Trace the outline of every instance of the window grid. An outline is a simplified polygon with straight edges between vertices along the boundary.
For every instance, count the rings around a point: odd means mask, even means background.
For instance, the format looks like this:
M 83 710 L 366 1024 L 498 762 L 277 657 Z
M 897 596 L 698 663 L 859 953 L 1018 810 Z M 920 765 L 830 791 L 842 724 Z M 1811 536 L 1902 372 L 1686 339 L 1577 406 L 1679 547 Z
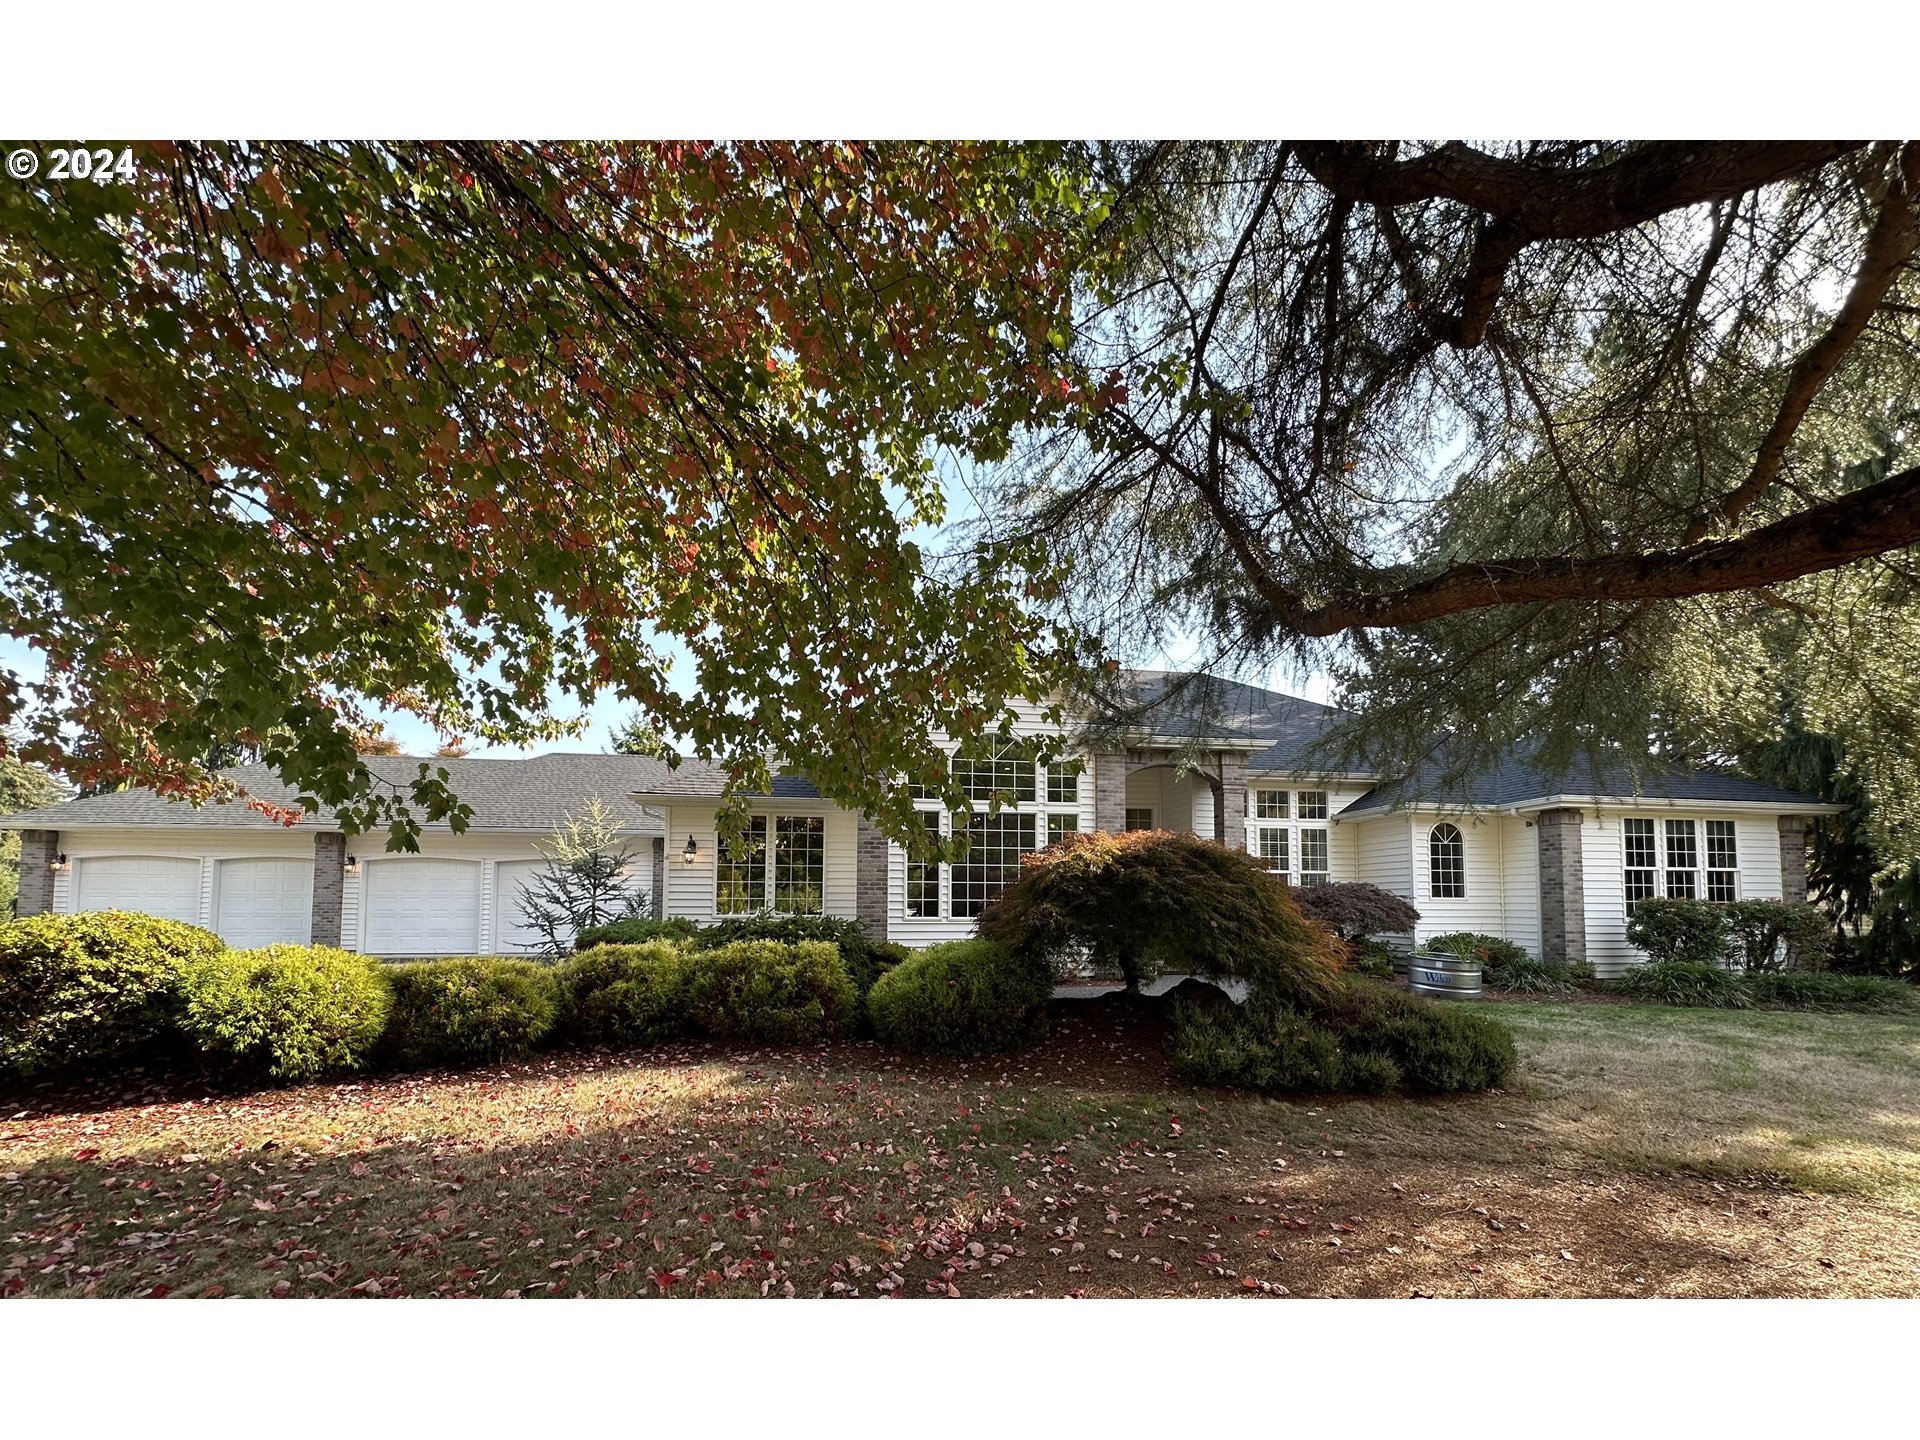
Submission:
M 1436 899 L 1465 899 L 1464 837 L 1458 827 L 1449 822 L 1433 826 L 1429 836 L 1431 896 Z
M 1263 820 L 1277 819 L 1284 820 L 1289 817 L 1289 792 L 1282 790 L 1259 789 L 1255 793 L 1255 818 Z
M 824 816 L 774 816 L 773 887 L 773 909 L 781 914 L 823 914 L 824 888 Z
M 1289 870 L 1288 830 L 1277 826 L 1262 826 L 1257 831 L 1258 858 L 1266 869 L 1284 876 Z
M 1015 743 L 997 746 L 985 756 L 970 756 L 956 752 L 951 761 L 953 779 L 967 798 L 976 801 L 990 801 L 997 796 L 1016 802 L 1032 802 L 1035 798 L 1036 766 Z
M 1047 815 L 1047 842 L 1049 846 L 1058 843 L 1067 835 L 1078 833 L 1078 815 L 1069 813 L 1055 813 Z
M 1624 873 L 1625 896 L 1629 910 L 1638 901 L 1655 898 L 1657 894 L 1656 878 L 1658 861 L 1656 851 L 1655 826 L 1651 819 L 1628 818 L 1623 821 L 1623 837 L 1625 864 Z
M 1329 877 L 1329 848 L 1328 831 L 1323 828 L 1302 828 L 1299 833 L 1300 855 L 1300 884 L 1313 885 L 1326 883 Z
M 1046 799 L 1049 804 L 1064 804 L 1075 805 L 1079 803 L 1080 779 L 1083 767 L 1080 761 L 1053 764 L 1048 767 Z
M 917 918 L 938 918 L 940 907 L 940 867 L 938 863 L 918 860 L 909 855 L 906 867 L 906 916 Z M 921 811 L 920 819 L 930 836 L 937 837 L 940 832 L 940 816 L 938 812 Z
M 1128 831 L 1151 830 L 1155 827 L 1152 808 L 1143 808 L 1127 807 L 1124 812 L 1124 829 Z
M 725 915 L 754 913 L 765 906 L 767 878 L 766 816 L 757 815 L 750 818 L 745 835 L 739 840 L 730 843 L 723 841 L 717 846 L 715 913 Z
M 973 918 L 1018 877 L 1022 855 L 1035 849 L 1035 815 L 1005 813 L 971 817 L 966 830 L 971 842 L 966 857 L 950 867 L 952 896 L 951 911 L 954 918 Z
M 1698 860 L 1696 827 L 1692 820 L 1667 819 L 1664 826 L 1666 847 L 1665 868 L 1666 893 L 1669 898 L 1698 899 Z
M 1298 818 L 1302 820 L 1326 820 L 1328 816 L 1328 793 L 1323 790 L 1297 792 L 1296 799 Z
M 1738 870 L 1736 824 L 1731 821 L 1707 820 L 1706 825 L 1707 878 L 1707 898 L 1714 903 L 1730 903 L 1738 899 Z

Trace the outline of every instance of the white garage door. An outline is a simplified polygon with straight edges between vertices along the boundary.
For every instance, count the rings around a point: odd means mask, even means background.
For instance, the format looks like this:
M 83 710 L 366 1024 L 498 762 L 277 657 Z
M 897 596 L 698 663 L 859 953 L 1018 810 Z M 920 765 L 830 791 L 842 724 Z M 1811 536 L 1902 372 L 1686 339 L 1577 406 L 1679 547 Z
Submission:
M 425 858 L 397 858 L 366 862 L 364 866 L 365 949 L 372 954 L 419 956 L 474 954 L 478 948 L 481 866 L 478 862 Z
M 195 924 L 200 922 L 200 891 L 201 861 L 191 858 L 167 857 L 89 857 L 75 861 L 76 896 L 74 909 L 84 911 L 117 910 L 140 912 Z
M 496 867 L 494 934 L 493 949 L 503 954 L 537 950 L 545 943 L 541 932 L 526 924 L 521 909 L 521 901 L 526 887 L 543 866 L 539 861 L 500 862 Z
M 217 931 L 230 947 L 242 949 L 277 943 L 308 943 L 311 933 L 311 904 L 314 867 L 310 860 L 250 858 L 221 861 L 217 875 Z

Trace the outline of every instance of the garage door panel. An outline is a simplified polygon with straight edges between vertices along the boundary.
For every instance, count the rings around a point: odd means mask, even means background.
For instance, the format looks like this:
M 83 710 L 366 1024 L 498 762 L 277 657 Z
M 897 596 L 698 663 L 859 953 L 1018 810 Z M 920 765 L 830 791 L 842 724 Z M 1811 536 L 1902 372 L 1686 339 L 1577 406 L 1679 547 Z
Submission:
M 84 857 L 75 862 L 75 909 L 81 911 L 124 910 L 196 924 L 200 922 L 201 861 L 196 858 L 141 856 Z
M 495 893 L 494 949 L 503 954 L 535 951 L 545 943 L 541 932 L 526 924 L 521 908 L 523 895 L 543 866 L 539 861 L 500 862 L 496 867 Z
M 216 930 L 231 948 L 241 949 L 277 943 L 307 943 L 311 934 L 313 863 L 307 860 L 279 858 L 245 858 L 220 862 L 217 874 Z
M 372 954 L 413 955 L 472 954 L 478 950 L 481 864 L 470 861 L 412 857 L 368 862 L 364 867 L 365 949 Z

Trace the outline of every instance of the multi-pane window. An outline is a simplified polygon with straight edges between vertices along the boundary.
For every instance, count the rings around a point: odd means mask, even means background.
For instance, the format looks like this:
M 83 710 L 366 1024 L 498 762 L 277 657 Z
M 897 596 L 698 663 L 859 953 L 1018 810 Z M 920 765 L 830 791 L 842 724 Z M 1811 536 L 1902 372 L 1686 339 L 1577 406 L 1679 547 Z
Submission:
M 1257 856 L 1264 868 L 1284 876 L 1289 871 L 1289 831 L 1283 827 L 1275 826 L 1262 826 L 1256 831 Z
M 1629 910 L 1638 901 L 1655 898 L 1658 894 L 1656 879 L 1658 865 L 1654 820 L 1628 817 L 1623 822 L 1625 896 Z
M 1707 862 L 1707 900 L 1717 903 L 1730 903 L 1738 898 L 1738 862 L 1735 821 L 1709 820 L 1705 822 Z
M 1033 802 L 1036 792 L 1036 765 L 1019 744 L 1010 742 L 993 748 L 986 756 L 973 756 L 957 753 L 952 758 L 952 777 L 969 800 L 990 801 L 997 796 L 1004 802 Z
M 1149 808 L 1135 807 L 1126 807 L 1124 813 L 1124 827 L 1126 831 L 1150 830 L 1154 828 L 1153 810 Z
M 935 861 L 916 859 L 910 852 L 906 864 L 906 916 L 920 918 L 938 918 L 940 904 L 939 864 Z M 940 817 L 938 813 L 922 811 L 919 817 L 930 839 L 937 838 L 940 832 Z
M 1433 826 L 1429 839 L 1431 896 L 1436 899 L 1465 899 L 1464 836 L 1458 827 L 1450 822 Z
M 773 909 L 779 913 L 802 914 L 821 914 L 824 907 L 824 818 L 819 816 L 781 816 L 774 817 L 773 879 Z
M 1255 818 L 1261 820 L 1286 820 L 1289 814 L 1289 793 L 1285 790 L 1257 789 L 1255 793 Z
M 744 835 L 738 840 L 719 842 L 716 869 L 716 912 L 723 915 L 752 913 L 765 907 L 767 878 L 767 818 L 757 815 L 750 818 Z
M 1299 831 L 1300 857 L 1300 884 L 1311 885 L 1324 883 L 1328 880 L 1329 862 L 1329 848 L 1328 831 L 1323 828 L 1304 828 Z
M 1301 821 L 1317 820 L 1325 821 L 1328 817 L 1328 796 L 1326 791 L 1301 791 L 1296 794 L 1298 817 Z
M 1666 895 L 1670 898 L 1698 898 L 1697 874 L 1698 860 L 1695 821 L 1668 819 L 1665 823 L 1666 856 L 1665 861 Z
M 955 918 L 974 917 L 1018 877 L 1022 855 L 1035 849 L 1035 815 L 1004 812 L 992 815 L 975 815 L 968 823 L 966 833 L 972 842 L 965 857 L 950 867 L 952 900 L 951 913 Z
M 1052 813 L 1047 816 L 1047 844 L 1050 846 L 1057 843 L 1067 835 L 1078 833 L 1078 815 L 1066 813 Z
M 1047 774 L 1046 798 L 1049 804 L 1077 805 L 1079 801 L 1080 778 L 1082 773 L 1082 763 L 1075 762 L 1058 762 L 1048 767 Z

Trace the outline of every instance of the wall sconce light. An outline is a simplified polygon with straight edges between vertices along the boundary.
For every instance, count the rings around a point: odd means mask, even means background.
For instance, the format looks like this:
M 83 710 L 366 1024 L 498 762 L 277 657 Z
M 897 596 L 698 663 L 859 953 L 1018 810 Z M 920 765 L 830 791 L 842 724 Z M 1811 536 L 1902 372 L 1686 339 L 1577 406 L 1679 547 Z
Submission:
M 343 872 L 349 875 L 358 875 L 360 871 L 360 864 L 356 855 L 349 853 L 346 857 Z
M 50 870 L 54 873 L 66 873 L 70 868 L 70 864 L 66 854 L 61 851 L 50 864 Z
M 691 865 L 697 863 L 699 852 L 697 842 L 694 836 L 690 833 L 682 852 L 684 864 Z

